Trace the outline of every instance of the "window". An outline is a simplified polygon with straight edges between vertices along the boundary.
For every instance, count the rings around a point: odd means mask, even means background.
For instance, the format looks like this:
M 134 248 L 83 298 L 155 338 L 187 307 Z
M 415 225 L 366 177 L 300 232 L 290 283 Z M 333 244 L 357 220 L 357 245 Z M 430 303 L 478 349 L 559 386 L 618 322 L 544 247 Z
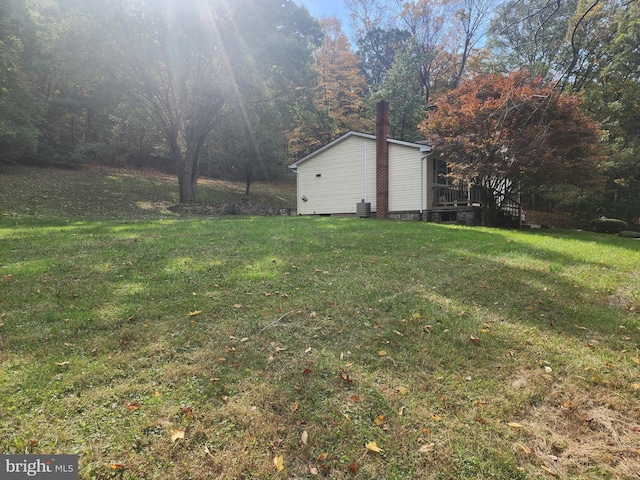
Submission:
M 445 185 L 450 185 L 450 179 L 446 176 L 449 172 L 448 170 L 446 161 L 439 158 L 433 159 L 433 178 L 434 184 Z

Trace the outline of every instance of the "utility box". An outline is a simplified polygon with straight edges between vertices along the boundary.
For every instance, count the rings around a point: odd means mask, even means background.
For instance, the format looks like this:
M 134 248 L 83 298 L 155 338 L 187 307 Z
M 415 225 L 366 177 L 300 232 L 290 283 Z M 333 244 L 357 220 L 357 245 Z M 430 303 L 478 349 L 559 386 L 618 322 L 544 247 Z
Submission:
M 356 212 L 358 217 L 362 218 L 366 218 L 370 217 L 371 213 L 371 203 L 369 202 L 364 202 L 364 200 L 358 203 L 357 202 Z

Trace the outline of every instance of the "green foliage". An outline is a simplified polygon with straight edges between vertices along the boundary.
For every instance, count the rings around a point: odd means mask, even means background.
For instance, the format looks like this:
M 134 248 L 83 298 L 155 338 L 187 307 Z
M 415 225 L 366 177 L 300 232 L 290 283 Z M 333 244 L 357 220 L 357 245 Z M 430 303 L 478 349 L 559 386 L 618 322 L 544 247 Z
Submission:
M 358 41 L 357 55 L 361 62 L 363 70 L 370 88 L 375 91 L 382 85 L 387 74 L 392 67 L 395 61 L 396 55 L 404 49 L 410 40 L 411 36 L 410 32 L 396 28 L 386 30 L 378 27 L 368 30 Z
M 590 220 L 590 226 L 591 230 L 602 233 L 619 233 L 623 230 L 628 229 L 628 224 L 622 220 L 610 218 L 601 217 L 601 218 Z
M 487 62 L 491 64 L 493 69 L 499 72 L 506 72 L 516 69 L 527 69 L 533 77 L 541 76 L 550 80 L 550 72 L 562 71 L 568 59 L 567 31 L 570 19 L 575 12 L 578 0 L 572 0 L 555 3 L 544 0 L 509 0 L 501 4 L 491 26 L 489 40 L 492 57 Z
M 640 123 L 637 113 L 640 96 L 640 86 L 637 80 L 640 69 L 640 57 L 636 47 L 640 39 L 640 5 L 636 2 L 631 2 L 624 8 L 619 8 L 613 22 L 609 24 L 612 38 L 604 52 L 598 77 L 585 87 L 585 96 L 588 107 L 603 119 L 602 127 L 607 133 L 607 141 L 611 150 L 610 160 L 603 165 L 607 176 L 606 189 L 599 198 L 600 207 L 604 208 L 608 215 L 623 219 L 631 223 L 640 218 L 640 160 Z
M 246 106 L 226 116 L 212 134 L 208 156 L 203 162 L 203 171 L 213 177 L 245 182 L 248 194 L 252 182 L 260 180 L 281 180 L 287 172 L 285 162 L 287 157 L 285 133 L 290 126 L 284 112 L 279 112 L 275 105 L 267 104 L 256 104 Z
M 0 5 L 0 160 L 14 160 L 35 154 L 40 133 L 39 126 L 45 108 L 33 91 L 29 89 L 29 78 L 33 71 L 33 61 L 35 36 L 33 23 L 23 0 L 8 0 Z
M 410 42 L 407 46 L 396 53 L 392 67 L 387 73 L 382 84 L 369 100 L 375 104 L 381 100 L 388 101 L 390 109 L 390 137 L 406 141 L 416 141 L 424 139 L 424 135 L 419 131 L 418 126 L 425 116 L 427 107 L 426 102 L 427 98 L 420 83 L 419 68 L 425 61 L 414 42 Z

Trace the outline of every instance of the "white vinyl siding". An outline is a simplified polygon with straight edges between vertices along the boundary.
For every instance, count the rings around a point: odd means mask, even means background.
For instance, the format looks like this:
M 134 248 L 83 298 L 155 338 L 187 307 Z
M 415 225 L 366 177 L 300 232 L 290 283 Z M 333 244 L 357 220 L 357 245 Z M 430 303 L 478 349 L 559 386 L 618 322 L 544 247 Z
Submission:
M 423 190 L 423 204 L 426 194 L 426 168 L 421 173 L 421 164 L 424 154 L 415 148 L 401 145 L 389 144 L 389 212 L 395 212 L 418 211 L 421 209 L 421 182 L 425 183 Z M 422 210 L 426 206 L 422 204 Z
M 357 214 L 357 205 L 363 199 L 371 204 L 371 212 L 376 212 L 376 142 L 374 136 L 355 132 L 350 132 L 297 162 L 292 167 L 297 173 L 298 214 L 304 215 L 323 214 Z M 432 159 L 424 160 L 426 154 L 425 148 L 417 144 L 389 140 L 387 144 L 389 149 L 389 212 L 416 212 L 427 209 L 427 205 L 431 205 L 431 191 Z
M 316 214 L 355 214 L 358 202 L 365 198 L 372 204 L 372 211 L 375 211 L 375 160 L 376 156 L 375 145 L 375 140 L 358 136 L 350 136 L 321 152 L 308 161 L 302 163 L 297 167 L 298 177 L 298 213 L 303 215 Z M 364 180 L 365 168 L 367 175 L 367 181 L 366 190 Z

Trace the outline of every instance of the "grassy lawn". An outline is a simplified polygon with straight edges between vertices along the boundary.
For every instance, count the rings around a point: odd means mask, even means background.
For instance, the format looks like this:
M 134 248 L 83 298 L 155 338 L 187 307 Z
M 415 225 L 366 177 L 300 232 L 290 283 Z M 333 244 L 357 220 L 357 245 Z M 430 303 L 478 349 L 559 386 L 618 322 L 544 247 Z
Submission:
M 174 181 L 105 172 L 77 176 L 74 172 L 10 169 L 0 175 L 0 453 L 79 453 L 81 479 L 187 479 L 278 478 L 443 479 L 640 478 L 640 241 L 568 230 L 511 231 L 368 219 L 289 217 L 179 217 L 161 206 L 175 200 Z M 283 202 L 293 199 L 282 188 L 274 190 Z M 234 188 L 212 183 L 203 192 Z M 261 202 L 275 195 L 265 187 Z

